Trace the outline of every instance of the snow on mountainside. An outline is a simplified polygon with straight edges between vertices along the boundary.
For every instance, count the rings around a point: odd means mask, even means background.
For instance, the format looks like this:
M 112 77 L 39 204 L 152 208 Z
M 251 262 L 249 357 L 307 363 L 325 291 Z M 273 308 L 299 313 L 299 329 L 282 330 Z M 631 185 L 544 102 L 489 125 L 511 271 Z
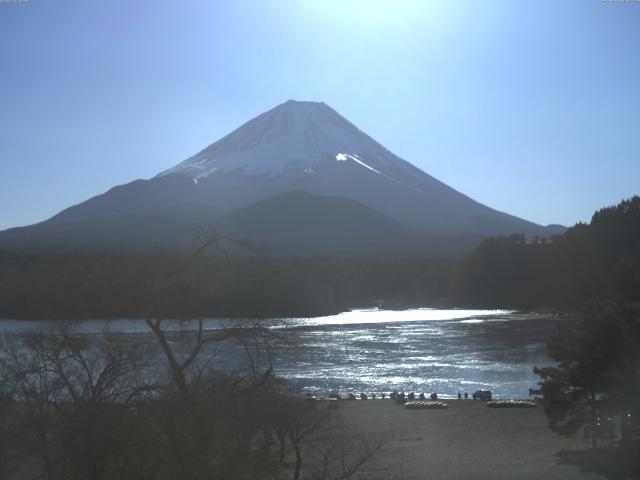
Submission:
M 321 164 L 328 161 L 351 161 L 381 175 L 388 169 L 388 157 L 392 154 L 381 145 L 365 134 L 326 104 L 319 102 L 302 102 L 290 100 L 255 118 L 195 155 L 158 175 L 162 176 L 173 173 L 177 173 L 189 176 L 196 180 L 213 174 L 235 172 L 252 175 L 266 175 L 270 176 L 303 174 L 312 175 Z

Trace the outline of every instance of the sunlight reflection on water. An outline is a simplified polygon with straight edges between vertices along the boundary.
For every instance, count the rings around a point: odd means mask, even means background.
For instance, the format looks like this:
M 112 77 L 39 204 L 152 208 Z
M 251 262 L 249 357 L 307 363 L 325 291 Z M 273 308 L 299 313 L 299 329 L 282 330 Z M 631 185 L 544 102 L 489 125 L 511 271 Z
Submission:
M 390 391 L 394 389 L 428 393 L 435 392 L 445 397 L 456 397 L 458 392 L 472 392 L 476 389 L 491 389 L 497 398 L 527 398 L 529 387 L 535 387 L 538 379 L 533 372 L 533 367 L 551 364 L 545 352 L 545 341 L 557 319 L 549 316 L 502 311 L 420 309 L 400 312 L 376 311 L 348 312 L 342 315 L 298 322 L 298 337 L 302 348 L 293 347 L 287 352 L 280 352 L 277 369 L 281 373 L 309 391 L 322 395 L 330 391 L 341 391 L 347 393 Z
M 394 311 L 373 309 L 361 310 L 353 310 L 335 315 L 305 319 L 292 319 L 295 324 L 304 325 L 338 325 L 369 324 L 394 322 L 403 322 L 426 321 L 449 320 L 463 319 L 476 316 L 482 316 L 503 315 L 511 312 L 506 310 L 477 310 L 443 309 L 422 308 L 420 309 L 411 309 Z

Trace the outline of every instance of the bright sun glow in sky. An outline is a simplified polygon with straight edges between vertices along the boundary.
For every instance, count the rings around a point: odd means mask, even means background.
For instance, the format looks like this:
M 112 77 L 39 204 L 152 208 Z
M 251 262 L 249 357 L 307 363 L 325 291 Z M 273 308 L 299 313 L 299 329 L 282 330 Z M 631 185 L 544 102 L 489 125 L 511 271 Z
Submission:
M 301 9 L 311 15 L 322 21 L 338 22 L 344 28 L 354 28 L 360 31 L 366 31 L 379 35 L 381 30 L 399 32 L 410 29 L 420 24 L 428 28 L 443 26 L 443 16 L 448 9 L 452 10 L 455 8 L 452 2 L 405 0 L 393 2 L 382 0 L 352 0 L 348 1 L 334 0 L 328 0 L 320 2 L 301 2 Z
M 112 0 L 108 2 L 36 1 L 0 3 L 0 59 L 2 67 L 0 107 L 0 229 L 37 222 L 119 184 L 150 177 L 173 166 L 259 114 L 289 99 L 324 101 L 387 148 L 452 187 L 489 206 L 543 224 L 588 221 L 594 210 L 640 193 L 640 136 L 637 132 L 640 97 L 636 82 L 640 74 L 640 3 L 579 0 L 523 2 L 499 0 L 420 1 L 344 0 L 302 1 L 206 0 Z

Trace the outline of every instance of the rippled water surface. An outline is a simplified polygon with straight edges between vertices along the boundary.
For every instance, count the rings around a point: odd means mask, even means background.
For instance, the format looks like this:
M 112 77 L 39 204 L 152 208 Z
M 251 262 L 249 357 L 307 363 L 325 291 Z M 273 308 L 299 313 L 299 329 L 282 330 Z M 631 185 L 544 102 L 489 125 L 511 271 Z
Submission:
M 538 379 L 533 373 L 533 367 L 552 363 L 545 353 L 544 342 L 558 320 L 551 316 L 494 311 L 417 309 L 401 311 L 369 310 L 348 312 L 338 315 L 308 319 L 291 319 L 279 321 L 287 324 L 288 341 L 274 343 L 269 357 L 276 373 L 292 380 L 301 388 L 322 395 L 335 391 L 345 394 L 349 392 L 388 392 L 394 389 L 428 393 L 435 392 L 443 396 L 456 396 L 458 392 L 472 392 L 478 389 L 490 389 L 497 398 L 522 398 L 528 396 L 528 387 L 535 387 Z M 109 322 L 84 322 L 78 329 L 87 333 L 99 332 L 106 327 L 123 332 L 144 332 L 147 328 L 141 320 L 120 320 Z M 235 366 L 243 357 L 243 351 L 236 346 L 216 350 L 220 365 Z M 18 331 L 26 328 L 24 322 L 2 321 L 0 331 Z M 220 322 L 212 320 L 207 323 L 209 328 L 217 328 Z M 37 328 L 38 324 L 30 323 L 28 328 Z
M 370 316 L 361 312 L 343 315 L 348 322 L 331 321 L 298 328 L 299 342 L 289 346 L 281 346 L 274 354 L 276 369 L 283 375 L 294 380 L 302 386 L 319 393 L 335 390 L 341 392 L 377 392 L 399 390 L 430 393 L 435 391 L 444 396 L 456 396 L 458 392 L 472 392 L 479 388 L 492 390 L 497 398 L 520 398 L 528 396 L 528 387 L 535 387 L 538 379 L 533 372 L 533 367 L 553 363 L 546 355 L 544 343 L 557 319 L 548 316 L 490 311 L 467 311 L 415 310 L 402 312 L 377 312 Z M 352 323 L 357 316 L 364 322 L 369 318 L 371 323 Z

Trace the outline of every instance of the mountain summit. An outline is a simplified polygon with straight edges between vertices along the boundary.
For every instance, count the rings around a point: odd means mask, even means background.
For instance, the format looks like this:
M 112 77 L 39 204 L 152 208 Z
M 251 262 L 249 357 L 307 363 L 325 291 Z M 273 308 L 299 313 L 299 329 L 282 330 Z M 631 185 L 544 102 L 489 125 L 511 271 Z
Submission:
M 317 239 L 319 224 L 330 230 L 344 229 L 346 211 L 351 212 L 356 229 L 351 229 L 350 252 L 357 243 L 402 250 L 400 237 L 417 246 L 416 238 L 442 239 L 455 237 L 475 240 L 487 235 L 519 233 L 545 236 L 556 231 L 489 208 L 456 191 L 392 153 L 324 103 L 289 100 L 248 122 L 191 157 L 148 180 L 139 180 L 120 186 L 61 212 L 47 221 L 32 226 L 0 232 L 0 242 L 54 246 L 138 248 L 172 248 L 185 244 L 197 226 L 216 224 L 228 229 L 243 227 L 240 234 L 262 241 L 267 237 L 278 254 L 305 254 L 306 241 L 296 246 L 292 239 L 303 239 L 306 232 Z M 313 252 L 325 255 L 343 251 L 344 234 L 327 230 L 322 236 L 323 249 L 314 244 Z M 385 232 L 394 232 L 393 242 L 385 242 Z M 380 232 L 377 242 L 370 242 L 374 232 Z M 338 223 L 320 217 L 341 218 Z M 367 226 L 362 221 L 366 218 L 374 222 Z M 259 218 L 249 219 L 259 211 Z M 357 232 L 363 232 L 359 243 Z M 269 231 L 270 220 L 274 231 Z
M 290 100 L 253 119 L 200 152 L 158 176 L 176 173 L 191 176 L 196 179 L 219 173 L 239 172 L 253 175 L 266 174 L 271 176 L 293 174 L 311 174 L 313 169 L 328 160 L 347 161 L 366 154 L 374 159 L 390 154 L 387 150 L 365 134 L 330 107 L 321 102 L 314 102 Z

